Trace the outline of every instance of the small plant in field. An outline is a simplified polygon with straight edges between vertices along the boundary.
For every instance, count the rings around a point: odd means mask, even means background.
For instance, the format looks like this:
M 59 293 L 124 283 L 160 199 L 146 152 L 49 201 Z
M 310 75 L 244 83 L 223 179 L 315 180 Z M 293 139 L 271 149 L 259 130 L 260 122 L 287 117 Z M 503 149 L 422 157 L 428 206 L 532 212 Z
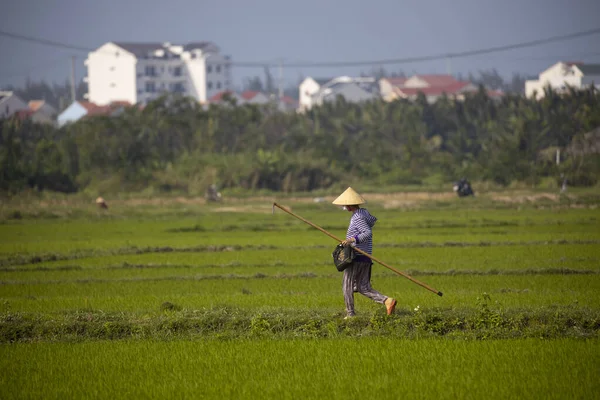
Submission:
M 476 318 L 475 323 L 476 328 L 484 330 L 486 328 L 490 328 L 495 329 L 501 327 L 503 323 L 503 318 L 500 312 L 493 310 L 489 307 L 489 303 L 491 300 L 491 296 L 487 293 L 484 292 L 481 297 L 477 297 L 477 302 L 478 314 Z M 484 333 L 484 338 L 488 336 Z
M 370 324 L 371 328 L 375 331 L 381 331 L 386 325 L 386 317 L 385 317 L 379 313 L 374 313 L 370 319 Z
M 424 314 L 421 309 L 419 305 L 417 305 L 413 310 L 413 315 L 411 319 L 411 322 L 414 327 L 418 330 L 425 328 L 426 322 Z
M 250 332 L 253 334 L 261 335 L 266 333 L 270 331 L 271 325 L 268 319 L 261 314 L 257 314 L 251 319 L 250 324 Z

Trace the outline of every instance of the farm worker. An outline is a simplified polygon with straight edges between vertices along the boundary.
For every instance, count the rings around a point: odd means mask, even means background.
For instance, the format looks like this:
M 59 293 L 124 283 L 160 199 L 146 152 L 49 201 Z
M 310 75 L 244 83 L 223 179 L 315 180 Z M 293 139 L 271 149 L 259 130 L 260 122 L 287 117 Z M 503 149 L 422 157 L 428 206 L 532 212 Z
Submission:
M 370 282 L 371 276 L 372 260 L 368 257 L 362 254 L 358 253 L 351 265 L 344 270 L 343 275 L 343 291 L 346 310 L 347 315 L 346 319 L 355 315 L 354 302 L 354 292 L 357 292 L 369 298 L 378 303 L 385 305 L 387 314 L 391 315 L 395 309 L 396 303 L 395 299 L 388 297 L 373 289 Z M 343 206 L 343 209 L 352 213 L 345 240 L 341 243 L 345 246 L 349 245 L 357 248 L 369 254 L 372 254 L 373 242 L 372 229 L 377 219 L 364 208 L 360 208 L 360 205 L 366 203 L 363 197 L 350 187 L 337 198 L 333 202 L 333 204 Z

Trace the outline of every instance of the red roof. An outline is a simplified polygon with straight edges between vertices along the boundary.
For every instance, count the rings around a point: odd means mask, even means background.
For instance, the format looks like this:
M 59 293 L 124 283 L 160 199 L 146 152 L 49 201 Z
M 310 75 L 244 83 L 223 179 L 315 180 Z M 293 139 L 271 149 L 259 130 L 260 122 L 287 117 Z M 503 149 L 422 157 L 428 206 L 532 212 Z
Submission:
M 96 106 L 96 107 L 89 109 L 88 110 L 87 116 L 91 116 L 108 115 L 112 110 L 113 109 L 109 106 Z
M 208 99 L 209 102 L 217 102 L 222 101 L 224 95 L 227 94 L 233 95 L 234 93 L 231 91 L 222 91 L 217 93 Z
M 132 105 L 127 101 L 114 101 L 107 105 L 101 106 L 91 102 L 87 101 L 79 101 L 78 103 L 87 110 L 87 116 L 91 116 L 108 115 L 116 109 L 120 107 L 128 107 Z
M 250 100 L 260 93 L 261 92 L 255 91 L 245 91 L 241 93 L 241 96 L 246 100 Z
M 89 112 L 92 110 L 93 110 L 99 106 L 94 103 L 86 101 L 78 101 L 79 104 L 83 107 Z
M 130 107 L 131 105 L 131 103 L 127 101 L 121 100 L 123 101 L 113 101 L 108 105 L 114 108 L 119 107 Z

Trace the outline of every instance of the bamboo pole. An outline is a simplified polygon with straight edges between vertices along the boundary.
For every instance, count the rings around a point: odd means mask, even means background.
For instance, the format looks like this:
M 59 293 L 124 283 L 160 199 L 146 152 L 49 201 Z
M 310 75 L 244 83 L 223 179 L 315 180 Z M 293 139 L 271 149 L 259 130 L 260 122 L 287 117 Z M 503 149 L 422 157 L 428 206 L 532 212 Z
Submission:
M 438 295 L 442 297 L 443 293 L 412 277 L 407 274 L 400 271 L 388 265 L 382 261 L 376 258 L 360 249 L 355 247 L 354 250 L 359 253 L 368 257 L 374 261 L 380 264 L 398 274 L 406 278 L 420 286 Z M 315 228 L 340 243 L 343 241 L 341 240 L 324 229 L 300 216 L 294 213 L 282 206 L 274 202 L 273 205 L 273 212 L 276 207 Z

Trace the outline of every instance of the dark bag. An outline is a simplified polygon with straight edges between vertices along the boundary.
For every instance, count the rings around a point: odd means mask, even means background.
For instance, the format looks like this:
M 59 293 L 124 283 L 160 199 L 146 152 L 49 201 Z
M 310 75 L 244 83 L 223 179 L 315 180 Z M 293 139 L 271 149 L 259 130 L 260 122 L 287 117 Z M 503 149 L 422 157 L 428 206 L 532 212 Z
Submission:
M 341 244 L 338 244 L 332 254 L 334 263 L 338 271 L 344 271 L 353 261 L 356 256 L 356 252 L 355 252 L 353 247 L 349 246 L 345 246 Z

